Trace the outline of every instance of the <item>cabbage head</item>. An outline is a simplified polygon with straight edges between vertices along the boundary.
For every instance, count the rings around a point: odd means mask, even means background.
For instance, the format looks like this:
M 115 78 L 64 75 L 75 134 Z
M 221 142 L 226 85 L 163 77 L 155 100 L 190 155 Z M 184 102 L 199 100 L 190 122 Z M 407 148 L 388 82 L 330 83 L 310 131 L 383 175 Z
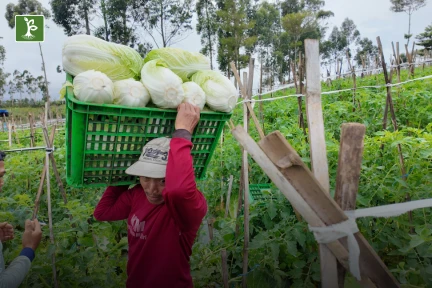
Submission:
M 79 100 L 84 102 L 100 104 L 112 104 L 113 100 L 113 92 L 114 84 L 105 74 L 98 71 L 92 70 L 88 70 L 77 75 L 73 80 L 73 89 L 75 97 Z
M 192 76 L 192 81 L 198 84 L 204 91 L 206 95 L 206 103 L 212 110 L 229 113 L 233 110 L 236 105 L 239 95 L 234 85 L 228 78 L 224 76 L 219 72 L 209 70 L 211 71 L 200 71 Z
M 192 104 L 196 106 L 200 107 L 201 111 L 204 108 L 206 100 L 205 93 L 199 85 L 194 82 L 187 82 L 182 85 L 185 95 L 183 102 L 191 103 Z
M 190 77 L 195 73 L 200 70 L 210 70 L 210 64 L 208 59 L 203 55 L 199 53 L 186 51 L 182 49 L 178 48 L 167 47 L 165 48 L 155 49 L 149 52 L 145 57 L 144 62 L 146 63 L 152 60 L 159 59 L 163 60 L 167 68 L 168 68 L 181 78 L 184 82 L 190 80 Z
M 126 80 L 121 80 L 114 82 L 114 92 L 113 98 L 114 104 L 130 107 L 145 107 L 150 100 L 150 95 L 148 91 L 141 82 L 133 79 L 124 79 Z
M 182 86 L 183 83 L 180 77 L 173 73 L 170 69 L 166 68 L 164 62 L 160 60 L 153 60 L 146 63 L 142 69 L 141 74 L 141 81 L 148 90 L 150 94 L 153 103 L 160 108 L 177 108 L 179 104 L 181 104 L 184 98 L 184 92 Z
M 124 45 L 108 42 L 96 37 L 88 35 L 74 35 L 65 40 L 62 50 L 62 64 L 65 71 L 74 76 L 85 71 L 93 69 L 105 73 L 110 79 L 114 81 L 132 78 L 139 80 L 139 75 L 144 63 L 142 58 L 139 53 L 132 48 Z

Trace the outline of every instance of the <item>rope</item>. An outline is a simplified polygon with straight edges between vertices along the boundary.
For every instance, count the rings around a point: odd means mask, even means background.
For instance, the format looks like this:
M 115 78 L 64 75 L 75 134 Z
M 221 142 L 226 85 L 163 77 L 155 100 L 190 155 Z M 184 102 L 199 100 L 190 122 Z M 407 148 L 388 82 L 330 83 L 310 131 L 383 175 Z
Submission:
M 358 227 L 355 221 L 356 218 L 371 217 L 385 217 L 385 218 L 398 216 L 416 209 L 432 207 L 432 199 L 423 199 L 425 200 L 420 200 L 374 207 L 349 211 L 344 211 L 348 219 L 336 224 L 323 227 L 313 227 L 309 226 L 310 231 L 314 233 L 315 238 L 318 243 L 325 244 L 335 241 L 343 237 L 348 237 L 348 246 L 350 271 L 354 277 L 360 281 L 361 279 L 359 264 L 360 249 L 354 235 L 359 231 Z
M 373 86 L 361 86 L 356 88 L 352 88 L 337 90 L 331 91 L 321 92 L 321 95 L 326 95 L 335 94 L 343 92 L 348 92 L 353 90 L 362 89 L 378 89 L 386 87 L 392 87 L 401 86 L 405 84 L 413 82 L 422 80 L 431 79 L 432 75 L 422 77 L 418 78 L 409 80 L 403 82 L 392 84 L 381 85 Z M 290 94 L 292 95 L 281 96 L 273 98 L 269 98 L 258 100 L 250 99 L 252 100 L 243 100 L 237 103 L 236 105 L 243 104 L 241 103 L 248 102 L 257 102 L 270 101 L 274 101 L 290 97 L 303 97 L 307 95 L 299 94 Z M 286 88 L 282 88 L 278 90 L 281 90 Z

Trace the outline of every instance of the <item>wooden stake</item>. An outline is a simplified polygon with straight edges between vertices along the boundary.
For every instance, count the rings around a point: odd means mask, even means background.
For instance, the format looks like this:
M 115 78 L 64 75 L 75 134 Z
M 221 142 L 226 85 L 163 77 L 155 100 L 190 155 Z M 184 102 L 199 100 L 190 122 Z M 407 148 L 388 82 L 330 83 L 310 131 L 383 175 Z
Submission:
M 229 182 L 228 190 L 227 195 L 226 204 L 225 215 L 225 219 L 228 216 L 230 204 L 230 200 L 232 188 L 233 180 L 233 175 L 230 175 Z
M 361 168 L 365 130 L 365 126 L 361 124 L 353 123 L 342 124 L 339 158 L 337 173 L 336 184 L 335 201 L 343 211 L 354 210 L 356 206 L 356 198 L 358 190 Z M 338 283 L 340 288 L 344 288 L 346 270 L 339 262 L 338 264 Z M 348 248 L 346 239 L 341 239 L 341 243 Z
M 304 93 L 304 67 L 302 55 L 302 53 L 300 50 L 299 55 L 299 65 L 298 63 L 299 69 L 299 93 L 303 95 Z M 299 124 L 300 126 L 303 130 L 304 135 L 307 135 L 306 131 L 306 127 L 303 114 L 302 105 L 302 97 L 297 97 L 299 113 Z
M 393 126 L 395 131 L 398 131 L 398 126 L 392 100 L 391 87 L 387 87 L 387 101 L 390 111 L 392 119 Z M 387 72 L 386 65 L 383 53 L 382 45 L 379 37 L 377 37 L 378 46 L 380 53 L 381 57 L 385 80 L 387 84 L 391 83 Z M 400 166 L 403 181 L 406 181 L 407 177 L 401 145 L 399 143 L 397 146 L 398 150 Z M 414 234 L 414 228 L 412 225 L 413 221 L 412 216 L 412 211 L 409 211 L 408 214 L 411 225 L 410 232 Z M 408 192 L 406 195 L 406 201 L 410 201 L 410 195 Z M 405 46 L 408 53 L 407 45 Z M 383 127 L 385 131 L 385 129 L 387 128 Z
M 13 146 L 12 145 L 12 126 L 10 122 L 8 122 L 8 133 L 9 147 Z
M 263 133 L 265 134 L 264 120 L 263 109 L 263 102 L 261 101 L 259 103 L 259 112 L 260 120 L 262 124 Z M 262 99 L 262 95 L 263 91 L 262 89 L 262 85 L 263 69 L 262 62 L 261 60 L 260 75 L 260 85 L 259 100 L 263 100 Z
M 249 170 L 248 159 L 248 154 L 245 149 L 243 152 L 243 171 L 244 175 L 243 180 L 244 194 L 243 192 L 244 198 L 244 237 L 243 260 L 243 270 L 242 287 L 247 288 L 247 279 L 246 275 L 248 271 L 248 261 L 249 227 L 249 181 L 248 174 Z M 248 122 L 249 118 L 248 107 L 245 101 L 244 108 L 244 112 L 243 116 L 244 122 L 244 127 L 245 131 L 248 131 Z M 243 83 L 244 87 L 247 87 L 247 74 L 245 71 L 243 74 Z M 246 100 L 250 99 L 247 93 L 244 98 Z
M 47 102 L 45 102 L 45 111 L 44 115 L 45 113 L 44 117 L 45 115 L 45 121 L 44 119 L 45 123 L 44 126 L 46 126 L 47 128 L 48 124 L 49 110 L 49 103 Z
M 31 113 L 28 114 L 30 129 L 30 143 L 31 147 L 34 147 L 35 145 L 34 132 L 33 117 Z
M 352 65 L 351 64 L 350 58 L 348 50 L 346 52 L 349 69 L 351 72 L 351 73 L 353 80 L 353 111 L 355 111 L 356 104 L 356 90 L 357 86 L 356 81 L 355 67 Z M 361 106 L 360 101 L 357 101 L 358 103 L 359 109 Z
M 56 245 L 55 244 L 53 229 L 52 213 L 51 204 L 51 195 L 50 184 L 49 163 L 49 155 L 50 154 L 46 153 L 45 163 L 46 171 L 46 179 L 47 193 L 48 215 L 49 223 L 50 237 L 50 241 L 52 245 Z M 56 271 L 55 260 L 55 253 L 56 252 L 52 253 L 52 266 L 54 282 L 54 287 L 58 287 Z M 50 147 L 50 141 L 46 127 L 43 127 L 43 131 L 46 145 L 48 147 Z
M 250 104 L 250 102 L 244 102 L 244 103 L 248 109 L 250 114 L 251 115 L 254 122 L 256 128 L 261 138 L 261 140 L 265 136 L 263 131 L 262 130 L 258 120 Z M 246 85 L 243 85 L 237 70 L 233 62 L 231 62 L 231 68 L 237 81 L 239 84 L 240 90 L 242 95 L 247 95 L 247 90 Z M 243 96 L 243 100 L 247 100 L 246 96 Z
M 229 275 L 228 274 L 227 257 L 227 253 L 226 249 L 222 249 L 221 253 L 222 267 L 223 282 L 224 288 L 229 288 L 229 284 L 228 279 Z
M 43 185 L 45 180 L 46 174 L 46 166 L 47 168 L 45 161 L 46 161 L 44 158 L 44 164 L 41 176 L 40 184 L 38 190 L 35 201 L 35 204 L 32 217 L 33 221 L 37 216 L 37 214 L 39 209 L 40 203 L 40 199 L 43 189 Z M 55 130 L 52 130 L 49 139 L 49 144 L 51 144 L 47 147 L 52 147 L 55 135 Z
M 211 218 L 207 220 L 207 222 L 209 234 L 210 241 L 214 240 L 213 239 L 213 225 L 215 221 L 215 218 Z
M 309 130 L 309 138 L 312 168 L 313 173 L 326 192 L 330 194 L 329 183 L 329 177 L 327 159 L 327 153 L 325 139 L 324 122 L 321 101 L 321 88 L 320 73 L 319 50 L 319 40 L 305 39 L 306 61 L 306 79 L 307 87 L 306 108 Z M 320 245 L 320 252 L 321 274 L 322 287 L 327 288 L 332 288 L 337 287 L 337 263 L 335 258 L 325 245 Z

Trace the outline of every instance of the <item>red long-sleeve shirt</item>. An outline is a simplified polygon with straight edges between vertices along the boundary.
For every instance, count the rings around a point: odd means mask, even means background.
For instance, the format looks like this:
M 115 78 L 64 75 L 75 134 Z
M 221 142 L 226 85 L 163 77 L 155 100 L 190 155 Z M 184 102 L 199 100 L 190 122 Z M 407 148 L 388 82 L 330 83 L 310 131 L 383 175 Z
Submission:
M 202 193 L 197 189 L 195 180 L 191 154 L 192 143 L 188 140 L 181 138 L 171 138 L 165 181 L 165 187 L 162 193 L 164 200 L 163 204 L 155 205 L 151 204 L 147 199 L 143 189 L 139 184 L 128 190 L 126 186 L 118 187 L 108 187 L 104 193 L 94 212 L 94 217 L 100 221 L 114 221 L 127 219 L 128 227 L 128 242 L 129 246 L 127 270 L 128 277 L 126 287 L 131 288 L 154 288 L 193 287 L 190 271 L 189 258 L 192 252 L 192 246 L 201 223 L 207 211 L 207 203 Z

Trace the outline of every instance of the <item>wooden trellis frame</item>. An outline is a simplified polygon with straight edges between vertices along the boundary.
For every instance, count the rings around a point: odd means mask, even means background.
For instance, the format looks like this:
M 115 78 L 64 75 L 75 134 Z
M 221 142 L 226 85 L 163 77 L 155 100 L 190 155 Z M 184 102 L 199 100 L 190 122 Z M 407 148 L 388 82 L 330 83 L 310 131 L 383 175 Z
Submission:
M 255 142 L 241 126 L 234 127 L 230 122 L 232 133 L 241 145 L 264 171 L 291 203 L 294 207 L 312 227 L 322 227 L 340 223 L 348 219 L 344 212 L 330 196 L 328 192 L 328 169 L 327 164 L 321 102 L 318 43 L 316 40 L 306 40 L 306 48 L 307 96 L 306 100 L 309 128 L 309 137 L 311 145 L 311 153 L 313 174 L 286 140 L 284 136 L 277 131 L 272 133 L 265 137 L 249 102 L 244 104 L 248 109 L 254 121 L 261 138 L 258 146 Z M 399 287 L 399 284 L 379 257 L 360 232 L 354 234 L 360 248 L 360 257 L 359 262 L 361 278 L 359 282 L 363 287 Z M 348 192 L 355 196 L 357 192 L 358 184 L 355 176 L 360 173 L 361 154 L 363 146 L 363 142 L 355 151 L 345 145 L 340 160 L 340 167 L 343 167 L 342 162 L 348 167 L 350 177 L 343 174 L 342 169 L 338 171 L 338 189 L 343 193 L 342 183 L 348 183 Z M 348 253 L 342 239 L 321 245 L 333 253 L 321 253 L 321 262 L 328 263 L 329 259 L 336 258 L 344 269 L 349 269 L 348 258 Z M 323 287 L 338 287 L 337 267 L 335 261 L 321 267 L 322 274 L 326 273 L 323 278 Z M 355 124 L 349 127 L 353 132 L 344 134 L 344 138 L 354 140 L 364 136 L 364 128 Z M 239 79 L 237 71 L 234 71 L 243 95 L 247 94 Z M 344 161 L 351 152 L 355 154 L 351 163 Z

